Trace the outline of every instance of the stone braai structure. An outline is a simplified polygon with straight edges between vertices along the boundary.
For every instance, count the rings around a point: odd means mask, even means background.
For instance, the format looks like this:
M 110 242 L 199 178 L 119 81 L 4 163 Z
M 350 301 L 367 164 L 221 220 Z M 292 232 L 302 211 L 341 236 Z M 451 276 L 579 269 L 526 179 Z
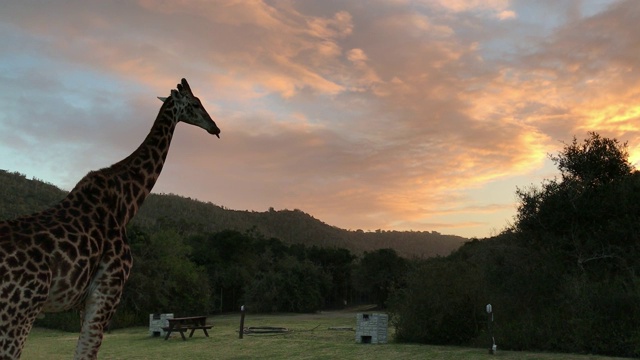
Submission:
M 358 313 L 357 316 L 356 337 L 355 339 L 357 343 L 363 343 L 380 344 L 387 343 L 388 325 L 388 314 L 370 313 Z

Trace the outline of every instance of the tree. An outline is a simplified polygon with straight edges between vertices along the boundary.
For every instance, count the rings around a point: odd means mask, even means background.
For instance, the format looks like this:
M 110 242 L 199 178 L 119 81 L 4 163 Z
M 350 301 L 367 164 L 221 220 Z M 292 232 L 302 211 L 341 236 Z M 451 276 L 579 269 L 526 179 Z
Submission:
M 307 258 L 313 263 L 321 268 L 332 279 L 330 290 L 325 293 L 325 305 L 335 308 L 338 307 L 344 307 L 346 301 L 350 299 L 350 295 L 352 288 L 352 272 L 353 262 L 356 258 L 349 250 L 340 248 L 324 248 L 313 246 L 307 250 Z
M 640 198 L 640 179 L 628 160 L 627 144 L 621 144 L 615 139 L 603 138 L 595 133 L 589 133 L 589 137 L 580 143 L 575 139 L 556 156 L 550 156 L 561 172 L 561 179 L 546 180 L 540 188 L 518 189 L 517 194 L 520 199 L 516 219 L 515 228 L 525 236 L 520 237 L 530 244 L 558 254 L 582 270 L 588 265 L 602 265 L 592 269 L 594 273 L 606 271 L 612 261 L 619 262 L 637 241 L 640 219 L 640 207 L 637 202 Z
M 616 354 L 634 354 L 633 345 L 635 335 L 616 336 L 609 340 L 607 334 L 632 334 L 640 321 L 637 304 L 640 299 L 640 278 L 636 275 L 640 269 L 637 259 L 640 254 L 640 175 L 628 161 L 627 143 L 622 144 L 614 139 L 604 138 L 595 133 L 589 133 L 589 137 L 581 143 L 574 138 L 557 156 L 550 156 L 561 172 L 561 178 L 545 181 L 540 188 L 532 187 L 526 190 L 518 189 L 517 194 L 520 199 L 514 231 L 525 246 L 535 251 L 542 251 L 546 258 L 558 260 L 562 265 L 558 276 L 562 276 L 562 281 L 555 290 L 562 316 L 568 317 L 565 322 L 573 325 L 559 329 L 556 338 L 565 338 L 564 344 L 572 343 L 582 351 Z
M 127 326 L 124 317 L 135 318 L 138 323 L 148 321 L 148 313 L 173 313 L 185 315 L 207 313 L 210 297 L 210 292 L 205 269 L 191 262 L 189 258 L 191 249 L 177 233 L 171 231 L 148 234 L 132 226 L 128 232 L 134 258 L 134 268 L 125 287 L 120 306 L 114 320 L 119 325 Z
M 355 269 L 354 274 L 354 286 L 363 293 L 369 294 L 379 307 L 386 307 L 387 300 L 392 291 L 403 286 L 405 282 L 405 277 L 408 266 L 407 260 L 398 256 L 395 250 L 389 248 L 385 249 L 381 249 L 371 252 L 365 252 Z
M 247 287 L 245 295 L 245 300 L 250 310 L 257 312 L 314 312 L 320 310 L 324 304 L 324 295 L 330 287 L 331 278 L 319 267 L 308 260 L 300 261 L 291 255 L 276 261 L 268 271 L 256 273 L 254 279 Z
M 606 184 L 628 176 L 633 173 L 633 168 L 628 159 L 627 143 L 620 144 L 616 139 L 603 138 L 598 134 L 594 132 L 588 132 L 589 137 L 580 144 L 574 135 L 572 143 L 565 146 L 562 152 L 556 156 L 550 156 L 561 172 L 563 182 L 571 182 L 580 184 L 586 187 L 592 187 Z
M 637 260 L 640 255 L 640 174 L 629 165 L 626 144 L 591 133 L 582 143 L 575 139 L 558 154 L 550 157 L 560 169 L 560 177 L 516 192 L 520 200 L 515 225 L 494 238 L 469 242 L 446 258 L 437 258 L 420 261 L 409 271 L 406 288 L 395 292 L 390 302 L 390 311 L 398 340 L 465 345 L 486 345 L 488 335 L 481 325 L 486 319 L 484 305 L 491 303 L 497 316 L 494 334 L 503 349 L 577 352 L 636 357 L 640 354 L 640 306 L 640 264 Z
M 210 311 L 233 311 L 238 309 L 246 287 L 252 281 L 254 272 L 258 271 L 259 261 L 259 247 L 264 251 L 263 239 L 253 237 L 253 234 L 244 234 L 234 230 L 225 230 L 220 232 L 189 237 L 189 242 L 194 249 L 191 255 L 192 261 L 206 269 L 212 294 L 212 306 Z

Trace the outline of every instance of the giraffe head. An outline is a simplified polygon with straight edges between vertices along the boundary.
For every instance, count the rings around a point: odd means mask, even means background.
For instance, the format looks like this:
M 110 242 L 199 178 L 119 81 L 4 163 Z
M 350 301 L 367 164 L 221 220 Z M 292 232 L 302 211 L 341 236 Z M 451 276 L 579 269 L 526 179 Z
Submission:
M 194 96 L 187 81 L 183 78 L 180 84 L 177 84 L 177 90 L 171 90 L 171 97 L 174 107 L 173 111 L 178 120 L 203 128 L 208 132 L 215 135 L 219 138 L 220 130 L 207 112 L 198 98 Z M 158 97 L 161 101 L 165 102 L 170 98 L 162 97 Z

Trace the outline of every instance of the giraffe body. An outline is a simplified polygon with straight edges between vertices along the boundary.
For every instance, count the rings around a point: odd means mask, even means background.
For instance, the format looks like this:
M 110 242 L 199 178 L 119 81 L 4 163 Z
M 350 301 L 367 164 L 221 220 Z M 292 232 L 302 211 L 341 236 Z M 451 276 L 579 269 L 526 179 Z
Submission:
M 196 125 L 219 137 L 220 131 L 184 79 L 164 102 L 149 134 L 140 146 L 128 157 L 110 167 L 88 173 L 60 203 L 42 212 L 8 221 L 0 222 L 0 360 L 19 359 L 27 337 L 37 316 L 42 312 L 56 312 L 80 308 L 82 316 L 82 325 L 74 359 L 95 359 L 102 341 L 103 332 L 114 313 L 132 266 L 132 258 L 126 235 L 126 225 L 135 214 L 154 185 L 162 169 L 176 125 L 180 121 Z

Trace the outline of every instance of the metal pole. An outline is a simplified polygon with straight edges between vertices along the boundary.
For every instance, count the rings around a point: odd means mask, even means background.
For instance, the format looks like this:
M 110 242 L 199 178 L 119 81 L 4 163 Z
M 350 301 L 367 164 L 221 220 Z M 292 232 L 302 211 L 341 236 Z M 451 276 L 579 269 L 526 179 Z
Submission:
M 490 345 L 489 354 L 495 354 L 497 348 L 493 334 L 493 313 L 491 304 L 486 305 L 486 309 L 488 316 L 487 321 L 488 331 L 490 338 Z

